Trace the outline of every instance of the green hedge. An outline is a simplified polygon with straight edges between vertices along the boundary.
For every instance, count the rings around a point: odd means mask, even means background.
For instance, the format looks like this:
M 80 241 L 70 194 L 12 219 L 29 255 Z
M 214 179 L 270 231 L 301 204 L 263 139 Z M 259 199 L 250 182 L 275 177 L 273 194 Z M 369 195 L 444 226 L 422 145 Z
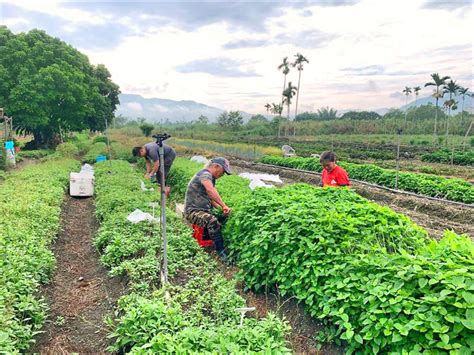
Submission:
M 9 173 L 0 185 L 0 205 L 2 209 L 0 216 L 0 352 L 12 352 L 28 350 L 32 338 L 40 329 L 45 319 L 46 306 L 43 300 L 35 295 L 40 284 L 49 280 L 54 264 L 54 258 L 50 246 L 59 229 L 61 204 L 68 181 L 69 172 L 79 167 L 77 161 L 64 160 L 52 160 L 41 164 L 29 166 L 22 170 Z
M 441 198 L 470 204 L 474 203 L 474 186 L 470 183 L 464 180 L 455 178 L 450 179 L 442 177 L 425 174 L 399 172 L 398 189 L 428 196 Z M 337 163 L 346 170 L 351 178 L 368 182 L 395 189 L 396 170 L 384 169 L 372 164 L 356 164 L 344 162 Z M 319 172 L 323 171 L 318 159 L 297 157 L 291 158 L 287 158 L 267 156 L 259 160 L 263 163 Z
M 204 352 L 217 353 L 244 353 L 253 352 L 282 353 L 287 352 L 284 336 L 289 328 L 285 323 L 271 315 L 267 318 L 259 320 L 246 318 L 243 328 L 238 327 L 239 316 L 234 308 L 245 306 L 245 301 L 236 293 L 234 281 L 230 281 L 216 271 L 218 265 L 211 256 L 203 251 L 192 238 L 190 228 L 183 224 L 172 211 L 168 209 L 169 269 L 171 285 L 168 289 L 171 295 L 171 302 L 167 303 L 161 290 L 157 290 L 159 286 L 157 253 L 160 249 L 159 226 L 146 223 L 132 224 L 125 217 L 136 208 L 150 212 L 149 202 L 158 201 L 159 195 L 155 192 L 141 192 L 139 180 L 141 176 L 126 162 L 112 161 L 112 167 L 107 163 L 96 163 L 96 212 L 101 225 L 94 242 L 101 253 L 101 261 L 111 269 L 112 275 L 127 275 L 130 293 L 119 300 L 119 316 L 109 324 L 114 330 L 111 336 L 116 340 L 109 350 L 136 353 L 150 352 L 155 353 L 171 352 L 176 353 Z

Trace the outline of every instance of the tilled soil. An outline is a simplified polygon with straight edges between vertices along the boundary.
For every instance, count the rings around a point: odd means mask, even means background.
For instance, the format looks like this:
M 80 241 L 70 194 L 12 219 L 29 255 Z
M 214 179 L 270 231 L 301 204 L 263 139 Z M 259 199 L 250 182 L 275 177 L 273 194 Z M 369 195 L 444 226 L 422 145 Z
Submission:
M 114 306 L 117 300 L 125 291 L 123 284 L 119 279 L 110 277 L 104 267 L 100 264 L 99 256 L 92 242 L 95 233 L 98 227 L 94 212 L 95 208 L 93 198 L 75 198 L 67 196 L 63 206 L 61 217 L 61 231 L 55 243 L 53 248 L 57 263 L 51 283 L 42 287 L 42 292 L 45 296 L 50 307 L 49 318 L 43 328 L 43 333 L 38 336 L 31 352 L 52 354 L 81 353 L 104 353 L 111 342 L 107 337 L 109 331 L 104 322 L 105 317 L 114 315 Z
M 396 193 L 369 186 L 355 182 L 353 182 L 353 188 L 361 195 L 381 205 L 389 207 L 395 211 L 409 216 L 413 221 L 427 230 L 431 237 L 437 239 L 441 238 L 445 230 L 452 230 L 459 234 L 466 234 L 474 239 L 474 209 L 449 203 Z M 303 182 L 315 185 L 319 185 L 320 181 L 320 177 L 314 174 L 288 170 L 257 163 L 252 163 L 240 160 L 233 160 L 232 165 L 239 167 L 241 171 L 262 172 L 281 175 L 280 176 L 285 183 Z

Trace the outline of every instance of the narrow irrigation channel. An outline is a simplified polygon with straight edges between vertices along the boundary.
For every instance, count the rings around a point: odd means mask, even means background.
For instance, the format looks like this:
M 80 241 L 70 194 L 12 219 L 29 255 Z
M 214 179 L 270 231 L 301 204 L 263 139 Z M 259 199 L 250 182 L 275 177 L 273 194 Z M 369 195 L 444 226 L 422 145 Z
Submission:
M 45 295 L 50 308 L 49 317 L 43 328 L 43 333 L 37 337 L 36 344 L 31 351 L 37 353 L 69 353 L 73 352 L 88 353 L 104 353 L 109 343 L 108 330 L 104 322 L 104 317 L 113 315 L 114 306 L 117 300 L 124 292 L 123 284 L 116 278 L 111 278 L 104 267 L 100 263 L 99 256 L 92 242 L 95 233 L 98 227 L 94 212 L 95 207 L 93 198 L 75 198 L 67 196 L 64 202 L 61 217 L 61 230 L 53 247 L 56 260 L 56 268 L 51 282 L 42 288 L 42 293 Z

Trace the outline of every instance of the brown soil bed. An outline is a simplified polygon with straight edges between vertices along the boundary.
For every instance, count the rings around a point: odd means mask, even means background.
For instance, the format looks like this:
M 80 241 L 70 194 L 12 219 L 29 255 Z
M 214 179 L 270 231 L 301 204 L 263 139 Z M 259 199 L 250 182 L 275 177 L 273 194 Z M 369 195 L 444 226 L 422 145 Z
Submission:
M 324 330 L 325 326 L 316 319 L 310 316 L 304 309 L 303 305 L 294 298 L 282 297 L 276 292 L 256 293 L 251 290 L 246 290 L 245 285 L 241 282 L 237 282 L 237 291 L 247 302 L 247 307 L 256 307 L 255 314 L 248 314 L 259 318 L 263 318 L 270 312 L 286 320 L 291 325 L 291 331 L 288 338 L 292 352 L 298 354 L 323 354 L 327 355 L 340 354 L 344 353 L 343 348 L 329 343 L 321 344 L 318 351 L 318 344 L 315 338 L 318 332 Z M 234 266 L 226 266 L 217 259 L 221 267 L 221 271 L 226 278 L 231 279 L 235 278 L 239 269 Z
M 104 353 L 110 341 L 107 337 L 109 330 L 104 323 L 104 317 L 113 316 L 114 307 L 118 298 L 125 293 L 123 283 L 116 278 L 111 278 L 104 267 L 100 264 L 99 257 L 92 242 L 93 237 L 98 227 L 94 212 L 95 208 L 93 198 L 75 198 L 67 196 L 63 206 L 61 217 L 61 231 L 55 243 L 53 248 L 57 263 L 51 283 L 42 287 L 42 292 L 45 296 L 50 308 L 49 317 L 43 328 L 43 333 L 37 337 L 36 344 L 31 351 L 37 353 L 63 354 L 75 352 L 80 353 Z
M 470 236 L 474 239 L 473 208 L 465 207 L 448 203 L 395 193 L 355 182 L 352 187 L 361 195 L 381 205 L 389 207 L 395 211 L 409 216 L 413 221 L 427 230 L 432 237 L 438 239 L 442 236 L 444 231 L 448 229 L 460 234 L 466 234 Z M 320 179 L 318 175 L 296 171 L 289 170 L 257 163 L 253 163 L 240 160 L 233 160 L 232 165 L 239 167 L 241 171 L 254 171 L 274 174 L 278 174 L 285 183 L 303 182 L 315 185 L 319 185 Z

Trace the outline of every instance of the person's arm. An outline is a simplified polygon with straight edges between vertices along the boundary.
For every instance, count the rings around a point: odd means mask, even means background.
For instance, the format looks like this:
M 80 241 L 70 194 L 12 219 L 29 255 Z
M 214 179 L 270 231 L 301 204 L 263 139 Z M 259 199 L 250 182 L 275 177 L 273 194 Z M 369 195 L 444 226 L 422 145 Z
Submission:
M 155 162 L 154 160 L 152 171 L 151 169 L 150 175 L 152 176 L 156 174 L 159 169 L 160 163 L 159 159 L 158 161 L 157 159 Z
M 205 188 L 208 195 L 211 200 L 212 205 L 215 207 L 221 207 L 223 210 L 224 214 L 228 214 L 230 212 L 230 208 L 224 203 L 215 187 L 213 186 L 212 181 L 208 180 L 203 180 L 202 183 Z
M 151 171 L 151 166 L 150 161 L 146 158 L 145 157 L 146 171 L 146 175 L 149 175 Z

